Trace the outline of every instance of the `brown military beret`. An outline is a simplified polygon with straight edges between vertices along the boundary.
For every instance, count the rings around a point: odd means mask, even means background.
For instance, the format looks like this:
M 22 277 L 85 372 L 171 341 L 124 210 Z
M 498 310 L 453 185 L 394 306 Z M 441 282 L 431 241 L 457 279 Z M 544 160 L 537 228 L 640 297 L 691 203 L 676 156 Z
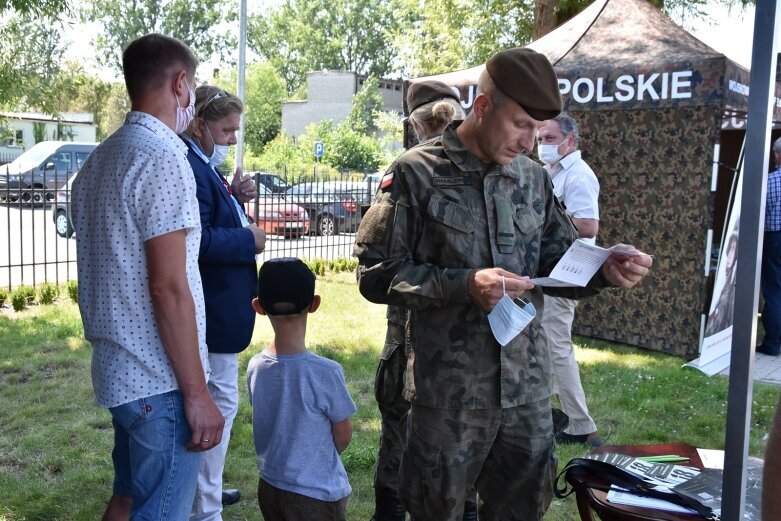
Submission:
M 550 62 L 545 55 L 527 48 L 514 48 L 498 52 L 486 62 L 486 70 L 498 88 L 506 95 L 517 102 L 534 120 L 542 121 L 552 119 L 562 111 L 563 105 L 555 72 Z
M 451 98 L 460 102 L 458 94 L 449 86 L 441 81 L 431 80 L 427 80 L 410 84 L 407 93 L 407 105 L 410 114 L 419 107 L 427 103 L 447 98 Z

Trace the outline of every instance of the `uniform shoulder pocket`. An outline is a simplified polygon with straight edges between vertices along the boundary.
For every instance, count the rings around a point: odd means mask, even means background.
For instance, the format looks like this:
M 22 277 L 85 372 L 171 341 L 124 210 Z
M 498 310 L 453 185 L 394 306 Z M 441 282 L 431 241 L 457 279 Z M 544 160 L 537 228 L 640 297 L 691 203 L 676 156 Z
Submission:
M 513 215 L 514 223 L 523 234 L 529 234 L 531 233 L 542 225 L 544 221 L 544 216 L 536 212 L 532 206 L 525 204 L 518 204 Z
M 468 207 L 434 194 L 430 199 L 427 208 L 428 215 L 433 219 L 459 231 L 466 233 L 473 233 L 476 226 L 476 221 Z

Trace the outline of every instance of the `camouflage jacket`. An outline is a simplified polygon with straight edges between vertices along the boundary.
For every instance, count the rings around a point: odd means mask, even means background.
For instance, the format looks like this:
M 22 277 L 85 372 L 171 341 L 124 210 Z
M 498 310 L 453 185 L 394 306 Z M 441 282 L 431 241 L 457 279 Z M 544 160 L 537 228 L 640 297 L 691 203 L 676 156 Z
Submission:
M 407 151 L 389 168 L 390 184 L 381 188 L 358 229 L 354 253 L 359 259 L 358 276 L 360 292 L 370 301 L 401 306 L 411 310 L 407 325 L 407 338 L 414 353 L 413 378 L 407 377 L 415 392 L 408 388 L 407 397 L 428 407 L 476 409 L 510 407 L 542 399 L 550 395 L 550 366 L 546 340 L 540 324 L 543 308 L 542 291 L 537 287 L 526 294 L 539 312 L 531 324 L 503 349 L 494 339 L 484 310 L 470 301 L 467 292 L 467 276 L 472 269 L 500 267 L 525 277 L 547 276 L 578 234 L 554 195 L 549 176 L 541 167 L 526 157 L 518 157 L 510 165 L 485 164 L 462 145 L 453 125 L 441 137 Z M 572 298 L 595 295 L 607 282 L 598 274 L 586 288 L 560 288 L 546 292 Z

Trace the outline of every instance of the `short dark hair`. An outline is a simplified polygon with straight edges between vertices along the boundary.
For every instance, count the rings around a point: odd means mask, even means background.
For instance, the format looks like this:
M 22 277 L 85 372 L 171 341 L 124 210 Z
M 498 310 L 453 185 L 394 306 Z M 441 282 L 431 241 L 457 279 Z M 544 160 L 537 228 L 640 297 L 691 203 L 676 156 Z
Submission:
M 188 75 L 194 78 L 198 62 L 189 47 L 178 39 L 157 33 L 151 33 L 133 40 L 123 52 L 122 61 L 123 72 L 126 86 L 131 102 L 135 101 L 147 91 L 156 90 L 167 80 L 169 75 L 184 69 Z

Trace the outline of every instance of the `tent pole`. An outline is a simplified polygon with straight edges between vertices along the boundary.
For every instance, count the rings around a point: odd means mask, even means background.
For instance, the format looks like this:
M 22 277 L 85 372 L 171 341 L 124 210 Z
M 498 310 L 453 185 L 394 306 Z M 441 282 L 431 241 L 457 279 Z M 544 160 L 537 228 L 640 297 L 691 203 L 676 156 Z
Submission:
M 725 457 L 722 490 L 722 521 L 742 521 L 744 517 L 745 501 L 746 470 L 752 407 L 754 357 L 757 332 L 756 320 L 764 223 L 767 178 L 766 163 L 770 149 L 770 128 L 775 104 L 776 68 L 776 51 L 778 44 L 778 6 L 776 0 L 757 0 L 756 5 L 750 81 L 750 91 L 744 165 L 742 179 L 743 186 L 737 257 L 737 264 L 740 268 L 737 273 L 725 441 Z

